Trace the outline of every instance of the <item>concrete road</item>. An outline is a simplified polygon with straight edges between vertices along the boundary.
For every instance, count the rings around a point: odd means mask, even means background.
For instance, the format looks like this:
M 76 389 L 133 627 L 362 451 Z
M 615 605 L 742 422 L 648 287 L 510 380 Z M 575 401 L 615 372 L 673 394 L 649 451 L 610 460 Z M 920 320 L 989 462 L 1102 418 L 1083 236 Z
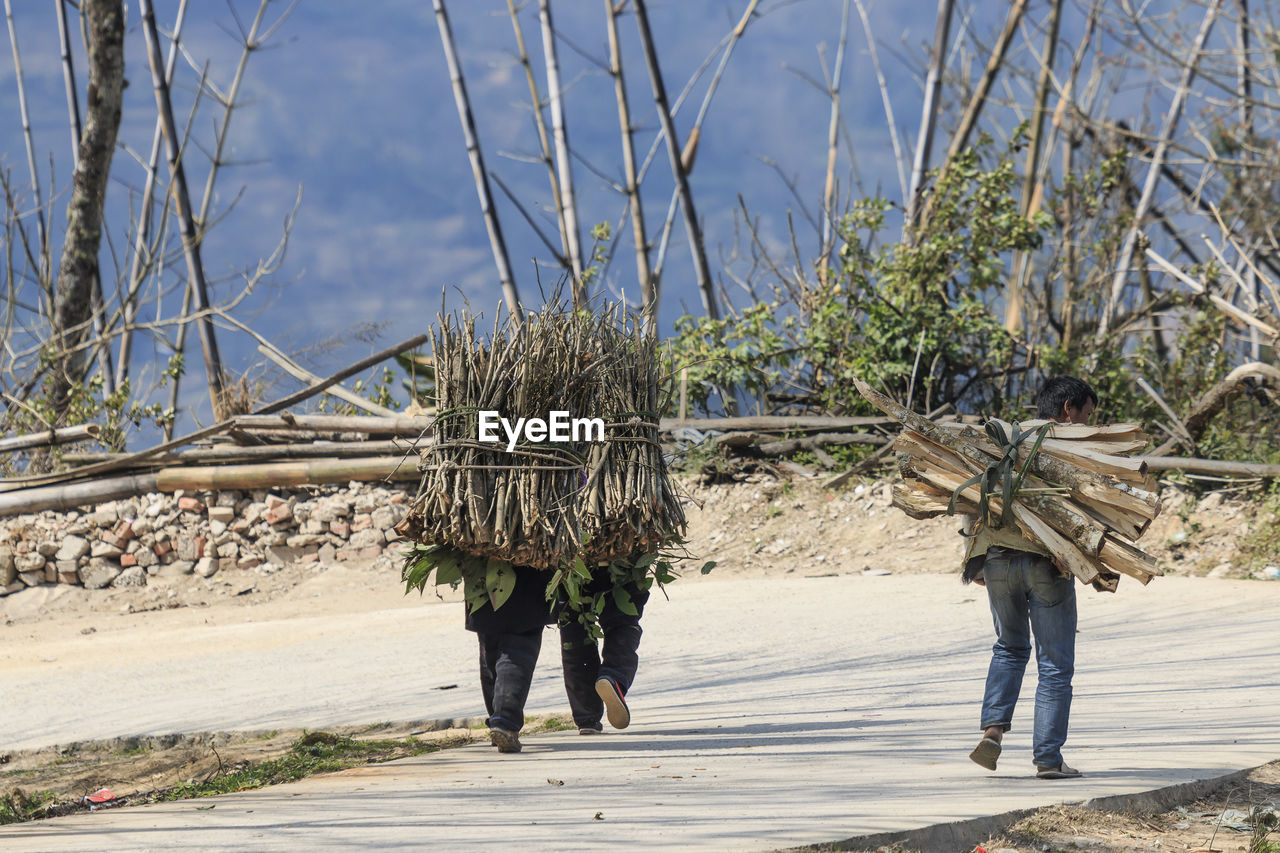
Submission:
M 1086 777 L 1049 783 L 1033 778 L 1029 739 L 1034 663 L 997 774 L 969 763 L 992 634 L 984 593 L 949 576 L 871 577 L 844 575 L 776 580 L 683 580 L 649 605 L 631 728 L 592 739 L 568 732 L 527 738 L 524 753 L 507 756 L 480 744 L 243 794 L 75 816 L 0 829 L 0 850 L 491 849 L 519 844 L 526 850 L 630 848 L 772 849 L 982 816 L 1019 808 L 1150 789 L 1222 774 L 1280 757 L 1280 583 L 1168 578 L 1144 588 L 1126 580 L 1116 596 L 1081 589 L 1075 706 L 1065 755 Z M 5 668 L 0 714 L 10 747 L 141 732 L 298 726 L 399 719 L 470 717 L 482 713 L 472 636 L 462 630 L 459 604 L 429 603 L 414 607 L 246 625 L 182 627 L 132 648 L 128 636 L 111 636 L 120 653 L 88 672 L 77 668 L 72 639 L 54 661 Z M 565 713 L 555 636 L 548 631 L 528 711 Z

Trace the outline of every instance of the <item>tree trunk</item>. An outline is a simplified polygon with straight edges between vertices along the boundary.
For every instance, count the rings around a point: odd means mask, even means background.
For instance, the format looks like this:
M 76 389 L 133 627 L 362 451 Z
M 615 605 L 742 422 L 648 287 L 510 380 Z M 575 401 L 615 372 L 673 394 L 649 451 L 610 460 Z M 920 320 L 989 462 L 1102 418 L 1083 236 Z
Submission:
M 82 382 L 87 368 L 85 353 L 77 348 L 84 342 L 92 317 L 92 296 L 102 232 L 102 210 L 121 116 L 124 79 L 124 9 L 121 0 L 83 0 L 81 7 L 87 21 L 89 74 L 86 118 L 75 171 L 66 232 L 57 278 L 52 341 L 59 364 L 50 372 L 46 388 L 58 422 L 65 422 L 71 387 Z

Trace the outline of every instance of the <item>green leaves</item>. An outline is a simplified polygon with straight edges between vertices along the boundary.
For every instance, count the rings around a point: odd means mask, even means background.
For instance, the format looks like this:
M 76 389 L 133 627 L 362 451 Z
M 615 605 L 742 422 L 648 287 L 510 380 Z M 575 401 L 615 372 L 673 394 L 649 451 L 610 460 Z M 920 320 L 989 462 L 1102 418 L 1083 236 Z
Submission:
M 515 571 L 509 562 L 489 558 L 486 565 L 485 586 L 489 602 L 495 610 L 499 609 L 509 598 L 515 586 Z

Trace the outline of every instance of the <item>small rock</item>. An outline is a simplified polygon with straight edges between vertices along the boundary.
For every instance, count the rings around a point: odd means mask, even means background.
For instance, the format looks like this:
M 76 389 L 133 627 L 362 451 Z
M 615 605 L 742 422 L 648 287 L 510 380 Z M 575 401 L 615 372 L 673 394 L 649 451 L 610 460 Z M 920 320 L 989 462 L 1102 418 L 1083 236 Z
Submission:
M 344 520 L 336 520 L 329 523 L 329 528 L 331 533 L 345 540 L 351 536 L 351 524 Z
M 37 586 L 45 583 L 45 575 L 43 570 L 38 571 L 20 572 L 17 576 L 25 586 Z
M 244 522 L 248 525 L 254 524 L 261 520 L 267 509 L 265 502 L 253 502 L 246 507 L 241 517 Z
M 120 565 L 125 568 L 134 567 L 138 566 L 138 559 L 135 553 L 127 553 L 120 556 Z
M 90 552 L 91 547 L 89 542 L 84 538 L 77 536 L 68 536 L 62 542 L 56 553 L 56 559 L 61 560 L 75 560 L 84 555 Z
M 219 520 L 211 519 L 209 523 L 211 533 L 214 537 L 218 537 L 227 531 L 229 525 Z
M 208 507 L 207 514 L 211 522 L 217 521 L 225 525 L 234 520 L 235 516 L 234 505 L 217 505 Z
M 1200 501 L 1199 508 L 1202 511 L 1214 509 L 1222 505 L 1225 497 L 1222 492 L 1211 492 Z
M 81 580 L 86 589 L 101 589 L 110 584 L 122 571 L 118 565 L 109 562 L 104 559 L 99 558 L 90 560 L 90 564 L 80 571 Z
M 260 565 L 262 561 L 258 557 L 251 554 L 244 555 L 236 563 L 237 568 L 244 570 L 250 569 Z
M 372 547 L 381 547 L 385 542 L 385 537 L 382 531 L 375 527 L 369 527 L 353 532 L 349 541 L 350 547 L 358 549 L 362 549 Z
M 129 587 L 138 587 L 146 585 L 146 573 L 144 569 L 137 566 L 133 566 L 125 569 L 111 581 L 110 585 L 114 588 Z
M 194 572 L 202 577 L 206 578 L 210 577 L 219 570 L 219 566 L 216 560 L 211 557 L 202 557 L 195 565 Z
M 44 570 L 46 562 L 46 558 L 38 553 L 25 553 L 15 557 L 14 563 L 16 570 L 20 573 L 31 573 Z
M 293 509 L 286 503 L 279 503 L 274 507 L 267 510 L 264 517 L 267 522 L 272 525 L 278 525 L 289 521 L 293 519 Z
M 183 496 L 178 499 L 177 504 L 179 510 L 187 512 L 199 513 L 204 512 L 205 508 L 204 504 L 195 497 Z
M 98 540 L 92 543 L 90 553 L 91 557 L 113 558 L 118 558 L 123 554 L 123 550 L 119 547 L 104 540 Z
M 176 560 L 162 567 L 159 573 L 163 576 L 172 577 L 192 574 L 195 566 L 195 562 L 184 560 Z
M 61 549 L 60 545 L 53 541 L 49 540 L 38 543 L 36 547 L 36 552 L 47 558 L 54 557 L 54 559 Z M 72 539 L 78 539 L 78 537 L 69 537 Z
M 136 562 L 139 567 L 147 568 L 158 565 L 159 559 L 154 550 L 149 548 L 141 548 L 131 555 Z

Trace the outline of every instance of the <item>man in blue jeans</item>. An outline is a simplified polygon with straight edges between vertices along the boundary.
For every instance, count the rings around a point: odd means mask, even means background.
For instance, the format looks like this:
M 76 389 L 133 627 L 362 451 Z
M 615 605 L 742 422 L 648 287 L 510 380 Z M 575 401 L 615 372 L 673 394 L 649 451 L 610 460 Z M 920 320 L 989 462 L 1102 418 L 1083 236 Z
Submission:
M 1050 553 L 1038 543 L 1025 539 L 1012 527 L 995 529 L 985 526 L 970 541 L 965 558 L 964 581 L 986 586 L 997 638 L 987 676 L 981 716 L 982 739 L 969 756 L 976 763 L 993 772 L 1001 752 L 1003 734 L 1009 730 L 1034 639 L 1038 668 L 1033 729 L 1033 757 L 1038 779 L 1076 778 L 1083 775 L 1063 761 L 1061 749 L 1066 739 L 1072 695 L 1077 617 L 1075 583 L 1071 576 L 1055 567 Z M 1072 376 L 1058 376 L 1047 381 L 1037 396 L 1037 417 L 1062 423 L 1087 424 L 1097 404 L 1097 395 L 1087 383 Z

